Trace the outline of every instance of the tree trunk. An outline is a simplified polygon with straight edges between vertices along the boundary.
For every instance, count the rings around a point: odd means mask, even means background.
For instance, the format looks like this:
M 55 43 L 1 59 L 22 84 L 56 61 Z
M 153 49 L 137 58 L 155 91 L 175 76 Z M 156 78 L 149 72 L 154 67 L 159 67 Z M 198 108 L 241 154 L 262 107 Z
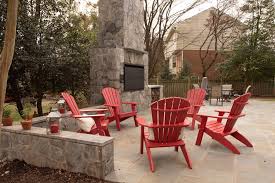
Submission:
M 38 116 L 43 116 L 43 111 L 42 104 L 43 94 L 39 94 L 37 98 L 37 105 L 36 103 L 37 106 Z
M 15 46 L 16 30 L 17 16 L 18 4 L 18 0 L 9 0 L 8 2 L 7 15 L 6 25 L 4 41 L 3 49 L 0 56 L 0 123 L 2 123 L 2 116 L 4 103 L 5 99 L 7 82 L 8 74 L 9 69 L 11 65 L 14 53 Z
M 23 112 L 23 105 L 21 101 L 21 98 L 20 97 L 16 97 L 15 100 L 18 111 L 20 115 L 23 115 L 22 110 Z
M 15 71 L 11 69 L 10 68 L 8 83 L 10 83 L 11 90 L 8 92 L 10 92 L 9 95 L 13 98 L 16 103 L 17 108 L 19 113 L 21 114 L 19 115 L 22 115 L 23 105 L 21 101 L 22 97 L 22 92 L 21 94 L 18 82 L 18 78 L 17 73 L 14 73 L 17 71 Z

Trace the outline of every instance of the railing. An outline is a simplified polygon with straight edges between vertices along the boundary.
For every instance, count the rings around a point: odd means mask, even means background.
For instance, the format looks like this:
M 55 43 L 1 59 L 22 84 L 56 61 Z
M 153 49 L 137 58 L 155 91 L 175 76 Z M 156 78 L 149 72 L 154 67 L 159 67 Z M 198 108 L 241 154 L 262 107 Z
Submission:
M 193 88 L 193 84 L 199 83 L 197 79 L 191 78 L 193 79 L 187 78 L 187 79 L 177 80 L 159 80 L 153 79 L 155 80 L 149 80 L 150 85 L 151 84 L 159 84 L 164 86 L 163 90 L 164 92 L 164 97 L 173 97 L 171 96 L 185 97 L 188 90 Z M 268 81 L 263 81 L 253 82 L 251 85 L 251 90 L 250 90 L 253 96 L 275 96 L 275 84 L 274 80 L 266 80 Z M 238 94 L 242 94 L 245 90 L 247 86 L 244 82 L 245 81 L 222 81 L 224 82 L 218 81 L 209 81 L 208 85 L 210 86 L 222 84 L 232 84 L 233 90 L 234 93 Z

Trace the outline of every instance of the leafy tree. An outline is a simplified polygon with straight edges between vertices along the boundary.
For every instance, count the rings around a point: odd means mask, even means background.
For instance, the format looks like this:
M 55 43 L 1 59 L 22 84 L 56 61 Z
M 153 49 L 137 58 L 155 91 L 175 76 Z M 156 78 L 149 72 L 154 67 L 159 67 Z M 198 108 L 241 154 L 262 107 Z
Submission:
M 82 15 L 77 13 L 74 1 L 58 0 L 36 0 L 32 1 L 26 0 L 20 0 L 19 12 L 16 43 L 16 50 L 9 75 L 8 90 L 8 95 L 15 99 L 19 112 L 23 109 L 21 101 L 23 97 L 32 96 L 36 98 L 37 110 L 39 115 L 43 115 L 42 104 L 42 100 L 45 93 L 50 92 L 57 92 L 61 90 L 67 89 L 72 91 L 75 96 L 79 92 L 84 91 L 85 96 L 88 97 L 89 77 L 88 47 L 95 43 L 96 27 L 96 14 L 94 10 L 91 15 Z M 0 26 L 5 20 L 4 13 L 5 9 L 0 7 Z M 3 38 L 3 30 L 0 28 L 0 37 L 1 43 Z M 0 4 L 5 3 L 6 0 L 0 0 Z
M 178 78 L 181 79 L 183 79 L 189 76 L 191 76 L 191 68 L 190 64 L 189 64 L 186 62 L 184 62 L 183 66 L 179 74 L 178 73 Z
M 95 45 L 96 43 L 97 18 L 95 13 L 91 13 L 93 14 L 89 16 L 81 14 L 71 14 L 69 19 L 68 26 L 66 29 L 66 33 L 62 40 L 62 44 L 64 48 L 60 54 L 59 65 L 60 63 L 59 71 L 60 75 L 56 85 L 59 86 L 59 90 L 67 89 L 71 91 L 74 96 L 78 93 L 83 93 L 88 100 L 90 92 L 89 78 L 90 66 L 88 55 L 88 52 L 91 45 Z
M 172 80 L 173 78 L 173 76 L 169 68 L 169 65 L 167 64 L 166 63 L 163 67 L 163 69 L 160 76 L 162 78 L 160 79 L 167 80 Z
M 221 64 L 219 68 L 222 74 L 226 78 L 234 78 L 243 79 L 247 83 L 254 81 L 271 78 L 273 78 L 275 74 L 275 51 L 274 47 L 275 39 L 275 3 L 271 0 L 258 0 L 254 1 L 248 0 L 244 6 L 242 7 L 242 11 L 246 13 L 249 17 L 247 21 L 246 20 L 247 28 L 246 33 L 236 44 L 233 52 L 225 63 Z
M 35 97 L 37 105 L 37 110 L 39 115 L 43 115 L 42 104 L 43 95 L 51 88 L 51 81 L 54 80 L 54 74 L 56 71 L 56 64 L 58 56 L 58 52 L 61 46 L 58 42 L 64 33 L 64 25 L 66 21 L 67 15 L 72 6 L 65 1 L 45 0 L 38 0 L 34 1 L 22 0 L 20 4 L 18 26 L 17 32 L 19 33 L 16 41 L 17 45 L 16 53 L 10 75 L 11 89 L 16 92 L 15 85 L 11 84 L 17 82 L 24 86 L 25 92 L 34 97 Z M 15 77 L 14 73 L 18 73 L 17 78 Z M 15 97 L 20 99 L 20 96 Z

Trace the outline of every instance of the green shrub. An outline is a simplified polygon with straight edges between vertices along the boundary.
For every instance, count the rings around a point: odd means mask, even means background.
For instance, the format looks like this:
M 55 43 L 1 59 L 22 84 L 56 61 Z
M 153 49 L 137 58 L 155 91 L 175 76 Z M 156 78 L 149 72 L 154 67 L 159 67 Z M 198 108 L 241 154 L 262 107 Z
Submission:
M 10 117 L 12 110 L 10 108 L 4 107 L 3 113 L 3 117 L 6 118 Z
M 24 108 L 22 112 L 23 113 L 22 116 L 23 119 L 28 120 L 32 119 L 33 115 L 32 106 L 30 103 L 26 103 L 24 106 Z

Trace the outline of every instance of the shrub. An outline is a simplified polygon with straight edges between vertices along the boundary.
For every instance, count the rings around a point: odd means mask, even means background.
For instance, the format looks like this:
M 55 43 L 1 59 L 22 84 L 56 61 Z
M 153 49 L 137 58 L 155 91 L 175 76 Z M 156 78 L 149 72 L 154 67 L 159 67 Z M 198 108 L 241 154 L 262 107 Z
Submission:
M 10 117 L 12 111 L 10 111 L 12 110 L 6 107 L 4 107 L 3 113 L 3 117 L 6 118 Z
M 33 115 L 32 106 L 30 103 L 26 103 L 24 106 L 24 108 L 22 112 L 23 113 L 22 118 L 26 120 L 28 120 L 32 119 Z

